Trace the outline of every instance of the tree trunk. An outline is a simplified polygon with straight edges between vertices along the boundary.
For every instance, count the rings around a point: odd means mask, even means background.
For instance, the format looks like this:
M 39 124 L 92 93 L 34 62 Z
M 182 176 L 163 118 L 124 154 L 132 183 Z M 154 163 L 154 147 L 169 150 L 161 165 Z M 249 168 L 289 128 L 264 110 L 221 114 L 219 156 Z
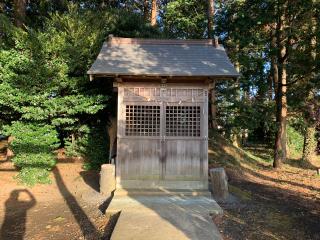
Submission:
M 236 129 L 235 126 L 232 130 L 232 142 L 233 146 L 238 147 L 242 146 L 241 145 L 242 133 L 243 129 Z M 239 104 L 241 100 L 241 94 L 240 83 L 240 79 L 238 78 L 235 82 L 235 101 Z M 240 53 L 240 48 L 238 40 L 237 40 L 235 49 L 237 57 L 236 56 L 235 67 L 236 71 L 240 73 L 240 64 L 239 57 Z M 241 101 L 246 101 L 247 97 L 245 93 L 247 92 L 244 89 L 244 93 L 243 100 Z M 235 30 L 238 31 L 238 29 Z
M 151 15 L 151 25 L 154 26 L 157 24 L 157 2 L 156 0 L 152 0 L 152 4 Z
M 214 5 L 215 1 L 213 0 L 208 0 L 208 22 L 207 26 L 208 36 L 209 40 L 210 38 L 213 39 L 214 37 Z
M 278 66 L 277 62 L 276 57 L 277 56 L 273 55 L 271 57 L 271 63 L 272 77 L 274 92 L 275 98 L 276 98 L 278 93 L 277 92 L 279 81 L 279 75 Z M 272 38 L 271 42 L 271 46 L 273 50 L 275 50 L 277 46 L 277 40 L 275 34 L 276 33 L 272 33 L 275 35 Z
M 109 140 L 109 161 L 112 162 L 112 158 L 113 160 L 116 156 L 117 142 L 117 117 L 111 117 L 110 119 L 110 123 L 107 130 L 108 130 Z
M 4 7 L 5 9 L 5 4 L 2 2 L 0 2 L 0 13 L 4 13 L 5 12 Z
M 143 3 L 143 15 L 145 22 L 147 22 L 149 18 L 149 0 L 144 0 Z
M 304 144 L 302 160 L 303 164 L 307 165 L 311 165 L 312 159 L 315 154 L 316 144 L 317 146 L 315 138 L 316 128 L 313 126 L 309 127 L 307 127 L 304 138 Z
M 277 38 L 278 56 L 277 62 L 280 70 L 278 75 L 279 80 L 278 82 L 276 102 L 277 110 L 276 108 L 277 124 L 277 130 L 275 142 L 274 158 L 273 167 L 276 168 L 281 167 L 281 163 L 286 161 L 287 155 L 287 139 L 286 135 L 287 121 L 287 98 L 286 94 L 287 90 L 287 68 L 288 50 L 286 46 L 287 41 L 290 41 L 286 35 L 285 30 L 286 18 L 285 14 L 287 7 L 288 1 L 284 1 L 286 2 L 278 6 L 278 12 L 281 14 L 277 24 L 277 30 L 276 34 Z
M 26 0 L 15 0 L 13 1 L 14 15 L 14 23 L 17 27 L 22 28 L 25 21 L 26 13 Z
M 213 80 L 211 92 L 211 113 L 212 121 L 211 119 L 212 129 L 213 129 L 217 130 L 216 129 L 218 128 L 217 119 L 217 114 L 216 97 L 216 84 L 215 80 Z
M 214 79 L 213 84 L 210 95 L 211 99 L 211 108 L 210 106 L 211 112 L 211 116 L 212 120 L 211 121 L 211 125 L 212 129 L 217 129 L 218 124 L 217 123 L 217 115 L 216 96 L 216 88 L 215 90 L 216 83 Z M 214 37 L 214 0 L 208 0 L 208 11 L 207 15 L 208 21 L 207 29 L 208 33 L 208 39 L 213 39 Z
M 275 144 L 275 151 L 273 167 L 277 168 L 280 167 L 282 162 L 286 161 L 287 153 L 286 139 L 287 115 L 287 108 L 286 91 L 286 87 L 281 84 L 280 82 L 278 89 L 278 94 L 276 102 L 277 108 L 277 130 Z M 284 77 L 282 77 L 282 82 L 287 79 Z M 284 75 L 286 70 L 282 70 Z
M 315 138 L 316 130 L 316 123 L 312 122 L 314 120 L 310 119 L 306 119 L 309 125 L 306 130 L 304 138 L 304 145 L 303 150 L 302 163 L 305 165 L 311 165 L 312 159 L 315 154 L 316 146 L 317 148 L 317 143 Z M 312 79 L 316 76 L 316 72 L 314 71 L 316 67 L 317 63 L 316 64 L 317 58 L 317 44 L 316 29 L 317 23 L 315 15 L 311 12 L 310 23 L 310 28 L 312 35 L 312 37 L 310 43 L 311 48 L 310 51 L 310 58 L 312 61 L 310 74 Z M 309 93 L 308 100 L 314 100 L 314 96 L 311 90 Z M 311 108 L 310 111 L 312 116 L 317 109 Z

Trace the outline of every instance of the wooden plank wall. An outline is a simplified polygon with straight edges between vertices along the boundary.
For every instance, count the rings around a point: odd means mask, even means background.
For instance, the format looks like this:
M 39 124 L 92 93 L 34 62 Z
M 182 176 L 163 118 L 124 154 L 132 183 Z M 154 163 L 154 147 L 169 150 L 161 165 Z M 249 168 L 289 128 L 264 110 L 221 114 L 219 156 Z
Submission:
M 134 187 L 143 186 L 148 181 L 152 181 L 150 187 L 164 183 L 175 189 L 174 181 L 183 181 L 188 184 L 184 186 L 205 186 L 208 178 L 208 157 L 207 153 L 208 123 L 208 85 L 203 83 L 197 84 L 179 83 L 171 84 L 122 82 L 118 84 L 118 143 L 116 167 L 116 171 L 118 186 L 127 186 Z M 190 106 L 195 105 L 201 107 L 201 133 L 200 137 L 171 137 L 165 136 L 165 105 L 174 106 Z M 160 136 L 125 136 L 125 125 L 126 121 L 125 110 L 126 105 L 161 105 L 161 125 Z M 195 183 L 190 185 L 189 182 Z

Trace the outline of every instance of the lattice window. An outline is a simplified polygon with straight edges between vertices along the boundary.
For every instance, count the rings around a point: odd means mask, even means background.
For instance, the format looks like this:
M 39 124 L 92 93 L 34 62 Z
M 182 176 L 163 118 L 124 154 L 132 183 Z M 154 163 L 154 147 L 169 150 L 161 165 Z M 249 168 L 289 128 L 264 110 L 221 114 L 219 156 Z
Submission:
M 195 137 L 200 137 L 200 106 L 166 106 L 166 136 L 174 136 Z
M 160 106 L 154 106 L 134 105 L 126 105 L 126 117 L 125 136 L 160 136 Z

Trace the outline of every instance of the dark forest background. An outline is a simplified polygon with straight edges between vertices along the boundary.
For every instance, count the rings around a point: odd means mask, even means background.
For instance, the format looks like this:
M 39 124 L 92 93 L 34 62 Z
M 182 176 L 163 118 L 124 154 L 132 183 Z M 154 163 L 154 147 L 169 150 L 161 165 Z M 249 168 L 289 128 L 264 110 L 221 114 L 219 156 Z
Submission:
M 109 34 L 121 37 L 199 39 L 217 36 L 225 47 L 229 56 L 242 76 L 237 80 L 216 82 L 210 98 L 210 105 L 214 104 L 210 117 L 210 128 L 212 132 L 217 132 L 238 147 L 257 143 L 274 150 L 273 166 L 277 168 L 290 157 L 295 155 L 301 158 L 301 164 L 310 165 L 319 145 L 320 100 L 319 47 L 319 1 L 313 0 L 154 0 L 105 1 L 101 0 L 74 1 L 63 0 L 1 0 L 0 5 L 0 134 L 14 137 L 11 146 L 15 154 L 13 161 L 21 169 L 19 177 L 22 181 L 32 183 L 48 181 L 48 171 L 55 165 L 54 150 L 63 147 L 70 156 L 80 155 L 87 158 L 86 168 L 98 168 L 102 162 L 108 162 L 108 139 L 107 128 L 110 117 L 116 114 L 112 82 L 101 79 L 90 82 L 86 72 L 94 61 L 103 43 Z

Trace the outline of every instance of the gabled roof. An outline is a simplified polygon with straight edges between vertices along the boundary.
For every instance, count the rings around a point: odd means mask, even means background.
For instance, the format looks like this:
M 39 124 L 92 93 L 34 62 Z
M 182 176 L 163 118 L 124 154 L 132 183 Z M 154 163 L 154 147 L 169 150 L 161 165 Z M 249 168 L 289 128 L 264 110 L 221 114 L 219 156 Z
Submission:
M 235 69 L 222 46 L 216 46 L 214 40 L 169 40 L 143 39 L 125 38 L 109 37 L 109 41 L 104 43 L 97 58 L 87 73 L 91 75 L 100 75 L 121 76 L 119 75 L 167 76 L 171 77 L 176 76 L 194 76 L 223 77 L 234 78 L 240 75 Z

